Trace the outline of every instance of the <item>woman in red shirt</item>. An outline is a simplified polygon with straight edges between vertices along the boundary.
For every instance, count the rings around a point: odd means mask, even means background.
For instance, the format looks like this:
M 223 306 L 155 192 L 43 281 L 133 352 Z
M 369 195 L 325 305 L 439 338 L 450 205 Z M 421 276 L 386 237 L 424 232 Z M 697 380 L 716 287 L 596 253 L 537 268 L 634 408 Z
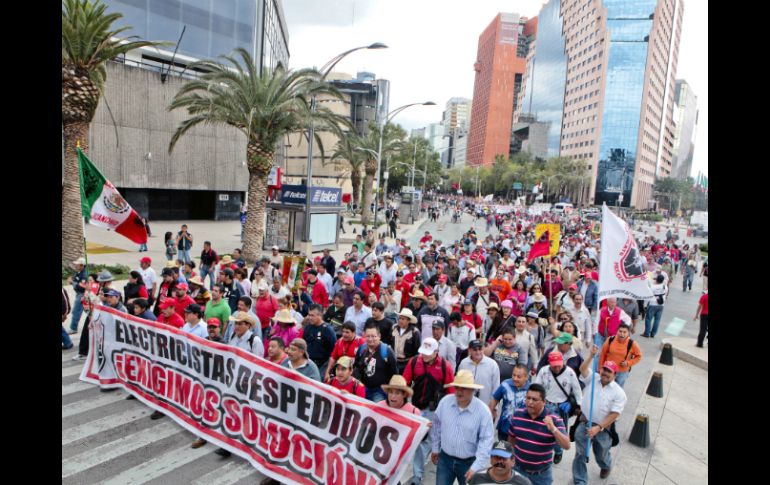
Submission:
M 700 298 L 699 303 L 694 320 L 697 320 L 700 316 L 700 328 L 697 343 L 697 347 L 703 348 L 704 339 L 707 335 L 708 331 L 708 292 L 706 290 Z
M 524 281 L 518 279 L 514 284 L 512 291 L 509 294 L 507 299 L 514 303 L 510 313 L 516 317 L 523 315 L 527 298 L 529 294 L 526 289 Z
M 482 320 L 480 316 L 475 312 L 472 301 L 468 299 L 463 302 L 462 320 L 469 323 L 473 326 L 476 331 L 477 336 L 480 335 L 481 330 Z

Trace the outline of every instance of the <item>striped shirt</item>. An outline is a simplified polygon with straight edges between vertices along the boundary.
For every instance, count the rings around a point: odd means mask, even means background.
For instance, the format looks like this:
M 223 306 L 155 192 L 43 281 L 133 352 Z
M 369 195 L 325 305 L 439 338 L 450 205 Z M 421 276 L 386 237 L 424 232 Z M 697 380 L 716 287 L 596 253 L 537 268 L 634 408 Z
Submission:
M 533 420 L 525 408 L 515 411 L 511 421 L 511 427 L 509 431 L 509 436 L 515 438 L 514 453 L 516 463 L 527 472 L 537 472 L 546 469 L 553 462 L 553 449 L 556 443 L 555 438 L 543 421 L 548 414 L 545 408 L 539 416 Z M 566 434 L 566 429 L 563 421 L 557 414 L 550 414 L 554 424 L 562 434 Z
M 490 410 L 482 401 L 474 396 L 466 409 L 460 409 L 455 395 L 447 395 L 440 401 L 433 418 L 433 424 L 431 432 L 432 446 L 432 452 L 437 454 L 441 451 L 453 457 L 464 459 L 476 457 L 470 469 L 477 473 L 484 470 L 489 466 L 489 458 L 493 443 L 494 427 Z

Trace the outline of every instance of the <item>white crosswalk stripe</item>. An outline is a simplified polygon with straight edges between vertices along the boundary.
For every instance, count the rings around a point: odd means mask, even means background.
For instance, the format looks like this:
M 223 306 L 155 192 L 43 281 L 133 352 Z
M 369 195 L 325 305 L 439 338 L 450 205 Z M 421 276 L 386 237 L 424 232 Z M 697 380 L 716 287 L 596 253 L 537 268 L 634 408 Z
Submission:
M 142 406 L 118 414 L 114 414 L 79 426 L 72 427 L 62 431 L 62 447 L 75 441 L 80 440 L 115 427 L 117 425 L 123 425 L 139 419 L 148 419 L 151 412 L 150 407 Z
M 111 403 L 125 399 L 126 395 L 124 392 L 118 391 L 107 393 L 100 393 L 97 397 L 92 397 L 87 400 L 80 400 L 62 407 L 62 419 L 84 412 L 93 410 Z
M 229 462 L 224 466 L 209 473 L 191 482 L 191 485 L 231 485 L 248 476 L 254 473 L 256 469 L 249 463 L 245 461 L 238 461 L 234 460 Z
M 62 378 L 71 376 L 78 375 L 82 372 L 82 366 L 69 366 L 71 367 L 66 367 L 62 368 Z
M 92 389 L 95 385 L 81 381 L 76 382 L 71 384 L 63 385 L 62 388 L 62 396 L 63 396 L 88 389 Z
M 204 455 L 212 452 L 212 447 L 204 447 L 196 449 L 191 449 L 189 442 L 183 446 L 144 462 L 117 475 L 103 482 L 104 485 L 132 485 L 145 483 L 157 477 L 194 461 L 198 459 Z

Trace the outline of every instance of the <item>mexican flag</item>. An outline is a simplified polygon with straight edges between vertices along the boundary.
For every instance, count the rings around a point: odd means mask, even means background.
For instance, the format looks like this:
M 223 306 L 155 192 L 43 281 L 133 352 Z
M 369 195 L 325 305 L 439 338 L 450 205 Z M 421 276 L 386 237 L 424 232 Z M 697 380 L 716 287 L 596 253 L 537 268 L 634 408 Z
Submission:
M 119 193 L 115 187 L 105 178 L 78 147 L 77 151 L 79 163 L 82 213 L 87 222 L 93 225 L 113 230 L 138 244 L 145 244 L 147 240 L 147 231 L 141 218 L 136 212 Z

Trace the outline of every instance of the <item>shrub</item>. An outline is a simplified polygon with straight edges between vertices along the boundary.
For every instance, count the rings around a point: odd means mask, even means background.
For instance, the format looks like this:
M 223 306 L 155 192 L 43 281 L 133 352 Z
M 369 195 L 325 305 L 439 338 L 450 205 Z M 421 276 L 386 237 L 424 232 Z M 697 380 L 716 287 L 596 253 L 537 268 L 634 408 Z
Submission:
M 126 279 L 131 270 L 131 268 L 127 266 L 118 264 L 116 265 L 94 264 L 88 264 L 88 274 L 97 274 L 102 271 L 105 270 L 109 271 L 116 279 Z M 62 265 L 62 280 L 66 280 L 69 276 L 74 276 L 75 272 L 71 267 Z
M 703 252 L 708 253 L 708 243 L 705 243 L 700 245 L 700 250 Z

